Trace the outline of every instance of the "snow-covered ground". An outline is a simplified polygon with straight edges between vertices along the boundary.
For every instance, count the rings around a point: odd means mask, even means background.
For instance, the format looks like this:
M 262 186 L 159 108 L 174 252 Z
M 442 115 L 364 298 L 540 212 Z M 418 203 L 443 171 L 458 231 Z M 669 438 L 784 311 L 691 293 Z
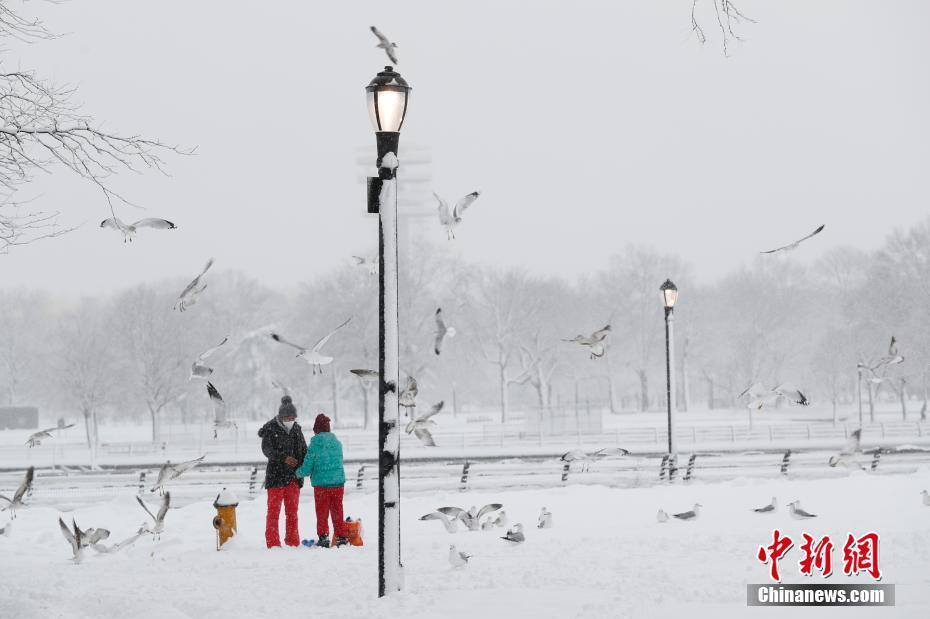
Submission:
M 266 550 L 263 546 L 264 501 L 245 501 L 238 507 L 239 535 L 222 553 L 215 550 L 212 495 L 169 512 L 161 542 L 145 538 L 114 556 L 90 554 L 81 565 L 72 564 L 70 548 L 57 528 L 58 510 L 36 506 L 21 509 L 9 536 L 0 536 L 0 617 L 186 618 L 237 617 L 507 617 L 739 617 L 748 616 L 925 617 L 930 607 L 930 507 L 922 505 L 920 491 L 930 487 L 930 469 L 925 465 L 909 475 L 853 475 L 843 478 L 811 480 L 739 480 L 712 484 L 697 483 L 629 489 L 582 485 L 551 489 L 405 493 L 402 505 L 403 541 L 406 587 L 401 594 L 377 600 L 376 492 L 348 494 L 345 513 L 364 519 L 367 546 L 359 548 Z M 883 583 L 896 584 L 896 608 L 791 608 L 762 610 L 746 608 L 746 583 L 767 583 L 767 568 L 754 558 L 758 547 L 769 543 L 775 526 L 797 540 L 804 531 L 842 541 L 848 532 L 879 531 Z M 479 505 L 502 501 L 511 521 L 527 524 L 527 543 L 513 549 L 498 538 L 502 530 L 447 534 L 438 521 L 420 522 L 416 518 L 442 505 Z M 110 527 L 113 541 L 129 536 L 145 518 L 132 497 L 121 497 L 64 514 L 83 527 Z M 782 505 L 797 498 L 819 518 L 801 523 L 789 518 L 783 506 L 775 515 L 759 516 L 749 509 L 767 503 L 774 494 Z M 655 522 L 659 506 L 671 512 L 689 509 L 696 501 L 705 506 L 698 522 Z M 307 487 L 302 494 L 300 525 L 302 538 L 316 536 L 311 494 Z M 798 575 L 798 544 L 781 563 L 784 582 L 821 582 Z M 467 567 L 454 571 L 447 562 L 448 544 L 475 555 Z M 555 524 L 551 530 L 537 530 L 534 523 L 542 505 L 553 511 Z M 867 577 L 848 578 L 838 568 L 829 583 L 870 582 Z M 833 558 L 841 566 L 841 541 Z

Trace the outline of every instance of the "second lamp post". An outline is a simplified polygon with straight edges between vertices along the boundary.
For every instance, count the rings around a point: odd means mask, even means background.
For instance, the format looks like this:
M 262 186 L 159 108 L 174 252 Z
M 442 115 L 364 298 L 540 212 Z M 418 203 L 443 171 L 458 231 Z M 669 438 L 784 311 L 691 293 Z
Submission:
M 668 438 L 668 450 L 670 458 L 674 458 L 676 454 L 674 432 L 675 386 L 673 325 L 674 327 L 674 308 L 678 295 L 678 289 L 671 280 L 667 279 L 659 289 L 662 293 L 665 313 L 666 357 L 667 387 Z

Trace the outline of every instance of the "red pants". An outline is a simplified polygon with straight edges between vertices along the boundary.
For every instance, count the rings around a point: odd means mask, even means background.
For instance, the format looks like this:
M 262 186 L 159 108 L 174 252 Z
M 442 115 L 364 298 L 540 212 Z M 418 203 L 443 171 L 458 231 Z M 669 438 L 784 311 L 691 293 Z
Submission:
M 344 486 L 336 487 L 314 487 L 315 508 L 317 521 L 317 534 L 321 537 L 329 534 L 328 519 L 332 516 L 334 532 L 336 537 L 347 537 L 348 533 L 343 514 L 343 504 Z
M 285 544 L 289 546 L 299 546 L 300 540 L 298 529 L 298 508 L 300 492 L 300 488 L 296 480 L 292 480 L 287 487 L 273 487 L 267 489 L 267 508 L 265 537 L 267 548 L 280 546 L 279 531 L 279 519 L 282 500 L 284 504 L 286 520 Z

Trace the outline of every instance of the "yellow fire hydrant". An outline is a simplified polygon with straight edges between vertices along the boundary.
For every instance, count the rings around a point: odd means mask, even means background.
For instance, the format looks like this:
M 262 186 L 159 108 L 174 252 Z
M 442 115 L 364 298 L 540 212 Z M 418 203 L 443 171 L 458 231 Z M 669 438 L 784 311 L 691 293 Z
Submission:
M 217 550 L 220 550 L 222 545 L 237 533 L 236 508 L 238 505 L 238 498 L 234 493 L 224 488 L 217 496 L 214 503 L 217 513 L 213 520 L 213 525 L 217 533 Z

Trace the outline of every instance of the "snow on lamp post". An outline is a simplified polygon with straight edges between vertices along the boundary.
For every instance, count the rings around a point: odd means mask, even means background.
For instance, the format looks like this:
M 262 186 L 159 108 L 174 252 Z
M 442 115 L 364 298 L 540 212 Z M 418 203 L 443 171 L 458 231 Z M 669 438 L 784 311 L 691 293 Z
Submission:
M 674 436 L 673 411 L 675 406 L 675 374 L 673 366 L 674 352 L 673 330 L 674 320 L 673 310 L 678 298 L 678 289 L 671 280 L 667 279 L 660 288 L 662 294 L 665 313 L 666 357 L 667 387 L 668 440 L 668 449 L 670 457 L 676 456 Z
M 379 526 L 379 598 L 402 589 L 402 569 L 400 547 L 400 483 L 399 472 L 400 418 L 398 400 L 399 365 L 398 298 L 397 200 L 396 172 L 400 130 L 406 115 L 410 86 L 392 67 L 386 66 L 366 87 L 369 113 L 376 132 L 378 177 L 368 177 L 368 213 L 379 213 Z

